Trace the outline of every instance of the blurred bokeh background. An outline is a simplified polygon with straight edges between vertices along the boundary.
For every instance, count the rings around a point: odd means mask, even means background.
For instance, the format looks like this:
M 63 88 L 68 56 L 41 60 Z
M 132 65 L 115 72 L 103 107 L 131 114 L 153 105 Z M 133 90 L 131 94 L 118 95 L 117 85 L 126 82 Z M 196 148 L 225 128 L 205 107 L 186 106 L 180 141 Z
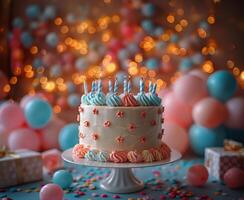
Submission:
M 149 80 L 156 82 L 158 86 L 158 93 L 164 100 L 167 112 L 165 117 L 166 123 L 174 123 L 173 127 L 168 125 L 170 132 L 183 132 L 181 136 L 187 133 L 193 123 L 199 124 L 206 128 L 205 132 L 225 124 L 225 133 L 228 127 L 242 133 L 244 122 L 242 118 L 244 111 L 243 91 L 244 87 L 244 51 L 243 38 L 244 28 L 243 1 L 213 0 L 189 1 L 177 0 L 158 1 L 128 0 L 119 1 L 113 0 L 97 0 L 83 1 L 77 0 L 69 1 L 47 0 L 38 1 L 34 0 L 6 0 L 0 2 L 0 98 L 2 102 L 9 100 L 20 101 L 25 97 L 38 95 L 48 100 L 52 108 L 53 113 L 67 122 L 75 122 L 77 110 L 83 90 L 83 82 L 91 83 L 92 80 L 99 78 L 103 79 L 104 90 L 107 90 L 107 81 L 116 77 L 121 85 L 125 75 L 130 76 L 133 84 L 133 90 L 137 91 L 140 77 L 144 77 L 147 85 Z M 205 114 L 207 119 L 211 116 L 216 116 L 211 122 L 198 118 Z M 233 98 L 237 98 L 232 105 L 228 107 L 226 102 Z M 196 103 L 201 100 L 206 100 L 199 106 L 193 111 Z M 224 70 L 224 74 L 214 75 L 217 70 Z M 182 151 L 189 146 L 189 139 L 185 139 L 186 143 Z M 203 113 L 207 109 L 215 113 Z M 232 125 L 236 119 L 240 120 L 236 125 Z M 228 114 L 221 108 L 228 109 Z M 210 81 L 208 75 L 212 76 Z M 228 122 L 231 116 L 232 121 Z M 175 102 L 176 98 L 180 102 Z M 221 128 L 217 130 L 223 132 Z M 197 76 L 199 80 L 195 80 Z

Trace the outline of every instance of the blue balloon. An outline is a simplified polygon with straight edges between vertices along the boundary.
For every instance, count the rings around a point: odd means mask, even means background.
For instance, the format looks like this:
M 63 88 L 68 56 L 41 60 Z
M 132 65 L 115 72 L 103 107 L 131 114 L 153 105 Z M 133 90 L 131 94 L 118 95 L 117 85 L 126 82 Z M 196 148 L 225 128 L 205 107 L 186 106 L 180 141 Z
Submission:
M 31 46 L 33 42 L 33 39 L 29 32 L 23 32 L 21 35 L 21 41 L 23 45 L 23 46 L 27 48 Z
M 40 7 L 38 5 L 34 4 L 33 5 L 29 5 L 26 9 L 26 15 L 31 19 L 36 19 L 40 16 L 41 12 Z
M 155 70 L 159 68 L 160 66 L 160 64 L 158 60 L 154 58 L 151 58 L 147 60 L 145 65 L 146 65 L 147 68 L 151 70 Z
M 79 140 L 78 135 L 78 124 L 72 123 L 70 123 L 62 128 L 59 134 L 59 144 L 62 150 L 66 150 L 73 147 L 74 145 L 78 144 Z
M 128 74 L 127 73 L 123 71 L 119 71 L 116 75 L 116 77 L 118 81 L 119 84 L 123 84 L 124 76 L 125 78 Z
M 128 59 L 130 55 L 129 54 L 128 50 L 126 49 L 122 49 L 118 52 L 118 56 L 119 60 L 124 60 Z
M 149 17 L 154 15 L 155 11 L 155 6 L 151 3 L 146 3 L 148 4 L 144 4 L 142 7 L 141 11 L 143 15 Z
M 51 20 L 55 18 L 56 16 L 56 8 L 54 6 L 48 5 L 50 6 L 45 7 L 43 15 L 43 18 L 46 20 Z
M 52 66 L 51 66 L 50 70 L 49 74 L 50 72 L 50 76 L 55 77 L 57 77 L 61 75 L 62 74 L 62 70 L 61 65 L 57 64 L 56 64 Z
M 201 23 L 200 21 L 199 27 L 205 30 L 208 30 L 209 26 L 209 24 L 207 22 L 203 21 Z
M 158 52 L 162 52 L 165 48 L 166 47 L 166 43 L 162 41 L 158 41 L 155 46 L 155 48 Z
M 141 25 L 144 30 L 149 33 L 153 33 L 154 29 L 154 25 L 151 20 L 145 19 L 147 20 L 143 20 Z
M 218 71 L 209 76 L 207 83 L 208 91 L 211 96 L 223 102 L 227 101 L 229 99 L 233 96 L 237 89 L 237 83 L 235 78 L 232 74 L 225 70 L 221 70 L 219 71 Z
M 16 17 L 15 19 L 14 17 L 13 24 L 12 22 L 13 27 L 21 29 L 24 27 L 24 22 L 20 17 Z
M 42 62 L 41 58 L 38 58 L 38 57 L 34 59 L 33 62 L 33 67 L 38 68 L 43 66 L 43 62 Z
M 172 34 L 170 40 L 170 41 L 174 43 L 178 42 L 179 38 L 178 35 L 174 34 Z
M 191 57 L 192 63 L 197 65 L 201 64 L 204 60 L 204 57 L 199 53 L 197 53 L 192 56 Z
M 51 47 L 56 47 L 59 41 L 59 39 L 56 33 L 54 32 L 50 32 L 46 37 L 46 43 Z
M 210 147 L 214 147 L 223 146 L 224 139 L 226 138 L 226 131 L 224 127 L 222 126 L 213 129 L 209 129 L 199 125 L 194 124 L 194 125 L 191 126 L 189 133 L 191 147 L 194 152 L 198 155 L 204 155 L 205 148 Z
M 190 70 L 193 66 L 193 64 L 190 58 L 185 58 L 183 59 L 182 59 L 179 66 L 179 70 L 184 72 Z
M 77 94 L 72 94 L 68 96 L 68 100 L 67 101 L 69 106 L 72 107 L 77 107 L 80 103 L 80 96 Z
M 73 181 L 73 177 L 71 173 L 66 170 L 59 170 L 55 172 L 52 179 L 53 183 L 57 184 L 58 185 L 63 189 L 65 189 L 71 186 L 71 185 Z
M 38 129 L 42 128 L 47 125 L 50 120 L 52 116 L 52 108 L 50 104 L 46 101 L 42 99 L 36 98 L 27 103 L 24 109 L 24 111 L 25 117 L 29 126 L 33 128 Z
M 82 71 L 86 69 L 89 65 L 89 64 L 86 58 L 85 57 L 82 57 L 78 58 L 75 62 L 75 66 L 77 70 Z
M 139 85 L 141 78 L 140 76 L 135 76 L 134 78 L 133 76 L 132 82 L 134 86 L 139 87 Z
M 76 87 L 73 82 L 69 81 L 66 83 L 68 92 L 71 93 L 75 92 Z M 73 96 L 73 98 L 74 98 L 74 97 Z M 73 99 L 73 101 L 74 101 L 74 100 Z
M 161 36 L 164 32 L 163 28 L 161 27 L 156 27 L 154 31 L 154 35 L 157 36 Z
M 136 54 L 140 49 L 139 46 L 135 43 L 131 43 L 130 44 L 129 43 L 127 47 L 128 51 L 132 54 Z

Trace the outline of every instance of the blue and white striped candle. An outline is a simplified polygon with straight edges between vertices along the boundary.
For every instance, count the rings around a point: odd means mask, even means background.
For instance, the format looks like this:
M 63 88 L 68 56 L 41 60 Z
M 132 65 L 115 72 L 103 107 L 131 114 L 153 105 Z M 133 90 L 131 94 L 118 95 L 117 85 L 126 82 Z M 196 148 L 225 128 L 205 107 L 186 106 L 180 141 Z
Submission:
M 153 88 L 152 93 L 155 94 L 156 92 L 157 84 L 155 84 L 157 83 L 153 84 Z
M 95 83 L 95 81 L 92 81 L 92 85 L 91 92 L 95 92 L 96 88 Z
M 112 82 L 113 81 L 109 80 L 108 85 L 109 93 L 112 93 L 113 89 L 112 86 Z
M 139 87 L 140 93 L 144 92 L 144 81 L 142 77 L 140 80 Z
M 97 85 L 97 90 L 98 92 L 102 92 L 102 81 L 100 80 L 98 80 Z
M 129 94 L 131 91 L 131 80 L 128 81 L 127 90 Z
M 114 84 L 114 93 L 118 93 L 118 81 L 116 77 Z
M 153 85 L 151 81 L 149 81 L 149 85 L 148 92 L 151 93 L 152 93 Z
M 123 90 L 124 88 L 124 94 L 127 93 L 127 79 L 128 78 L 124 77 L 123 86 L 124 86 Z

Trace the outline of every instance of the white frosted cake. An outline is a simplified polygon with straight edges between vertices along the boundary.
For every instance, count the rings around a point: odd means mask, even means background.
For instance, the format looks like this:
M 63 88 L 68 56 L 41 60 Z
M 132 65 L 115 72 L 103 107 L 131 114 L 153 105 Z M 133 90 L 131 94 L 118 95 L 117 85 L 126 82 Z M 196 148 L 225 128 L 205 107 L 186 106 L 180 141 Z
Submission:
M 161 105 L 161 100 L 155 92 L 157 86 L 150 83 L 149 92 L 144 94 L 144 83 L 141 79 L 140 86 L 140 92 L 135 97 L 130 91 L 130 82 L 124 81 L 124 93 L 118 97 L 117 92 L 117 83 L 115 80 L 114 91 L 112 91 L 111 82 L 109 82 L 109 92 L 106 96 L 102 93 L 101 82 L 98 82 L 98 86 L 94 81 L 91 93 L 87 94 L 86 85 L 85 88 L 85 93 L 82 97 L 82 101 L 79 110 L 79 119 L 80 123 L 79 130 L 79 143 L 73 149 L 73 154 L 76 158 L 83 159 L 83 158 L 94 161 L 107 162 L 146 162 L 161 161 L 170 157 L 170 150 L 166 144 L 162 143 L 161 139 L 163 135 L 162 125 L 163 121 L 162 117 L 163 109 Z

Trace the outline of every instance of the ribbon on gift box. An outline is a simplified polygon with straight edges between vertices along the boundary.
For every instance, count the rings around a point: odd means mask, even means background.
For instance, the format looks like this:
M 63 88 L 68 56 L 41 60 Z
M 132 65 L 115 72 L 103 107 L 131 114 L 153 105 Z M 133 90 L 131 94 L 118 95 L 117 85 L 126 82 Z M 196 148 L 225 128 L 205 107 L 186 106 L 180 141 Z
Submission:
M 244 147 L 242 143 L 237 142 L 233 140 L 224 140 L 224 150 L 226 151 L 230 151 L 238 153 L 239 158 L 238 158 L 241 166 L 244 170 Z

